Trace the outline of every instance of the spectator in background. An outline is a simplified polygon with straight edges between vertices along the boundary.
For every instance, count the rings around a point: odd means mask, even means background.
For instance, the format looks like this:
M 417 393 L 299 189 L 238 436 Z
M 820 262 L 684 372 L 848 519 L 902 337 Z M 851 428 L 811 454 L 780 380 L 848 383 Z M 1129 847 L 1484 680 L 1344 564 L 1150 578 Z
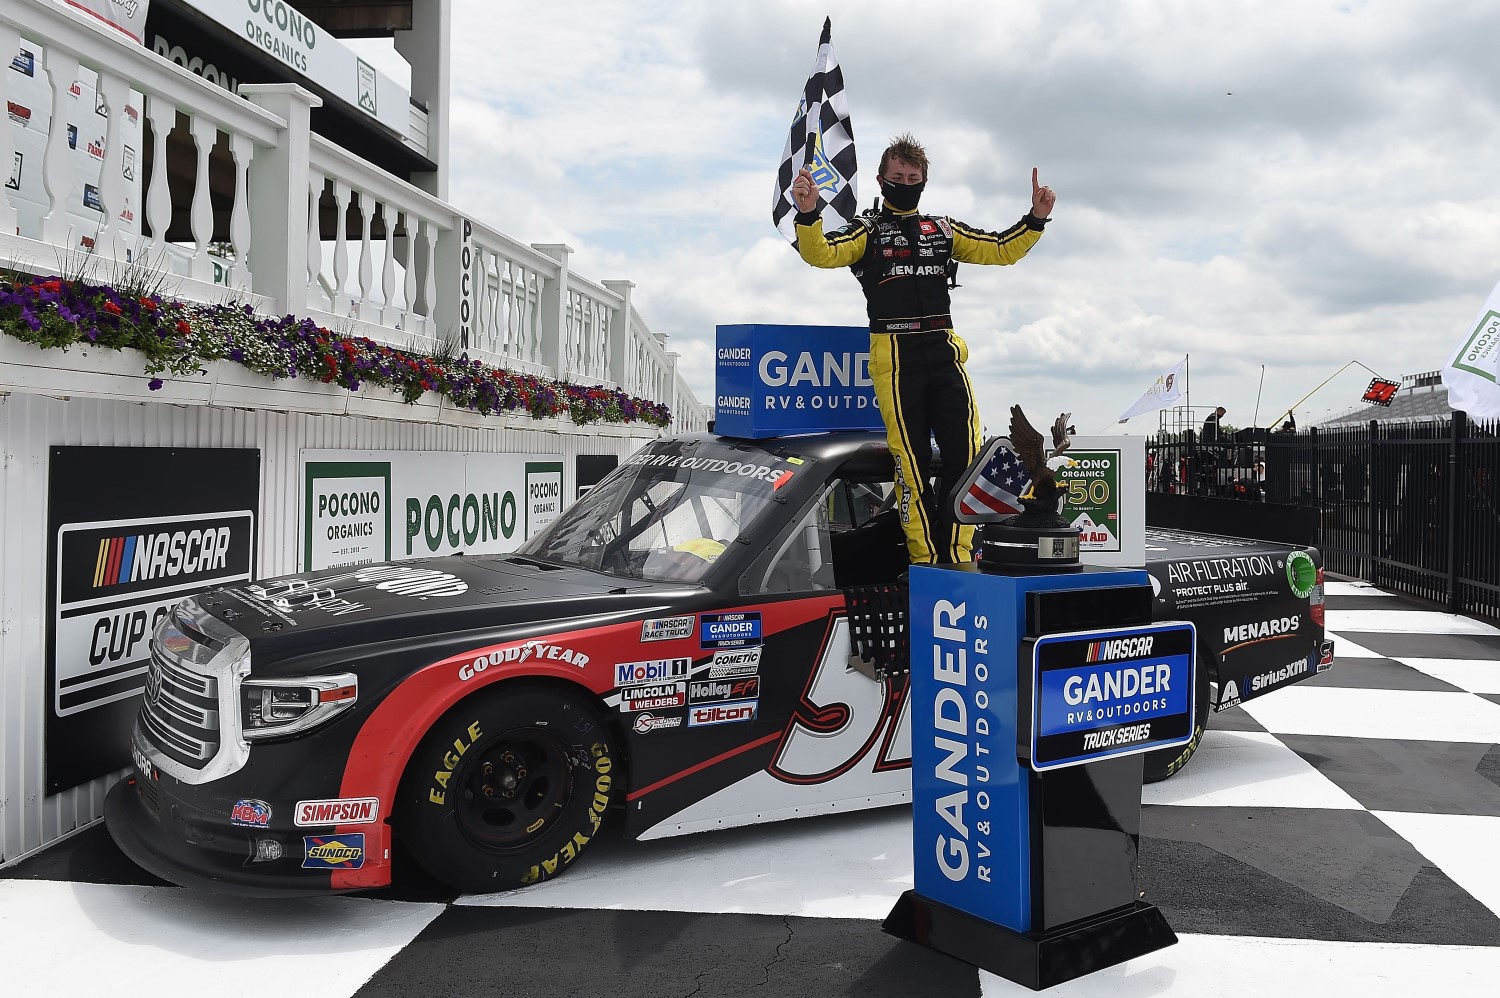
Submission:
M 1208 444 L 1214 444 L 1220 442 L 1220 421 L 1227 411 L 1223 406 L 1219 406 L 1204 421 L 1201 433 L 1201 442 Z
M 1289 414 L 1287 419 L 1280 428 L 1279 432 L 1284 433 L 1295 433 L 1297 429 L 1294 416 Z

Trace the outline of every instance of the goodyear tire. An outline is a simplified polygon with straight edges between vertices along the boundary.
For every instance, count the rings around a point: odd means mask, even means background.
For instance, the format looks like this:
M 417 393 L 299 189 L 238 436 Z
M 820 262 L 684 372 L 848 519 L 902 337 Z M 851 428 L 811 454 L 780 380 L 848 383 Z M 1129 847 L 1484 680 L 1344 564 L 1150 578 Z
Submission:
M 1200 746 L 1208 720 L 1209 710 L 1209 678 L 1201 645 L 1199 649 L 1197 684 L 1195 692 L 1195 726 L 1191 740 L 1183 746 L 1146 753 L 1144 758 L 1143 783 L 1154 783 L 1163 781 L 1175 775 L 1185 767 Z
M 396 831 L 418 862 L 436 879 L 464 893 L 504 891 L 549 879 L 570 866 L 597 835 L 618 791 L 617 750 L 609 731 L 587 698 L 549 687 L 508 684 L 456 706 L 429 730 L 408 764 L 400 794 Z

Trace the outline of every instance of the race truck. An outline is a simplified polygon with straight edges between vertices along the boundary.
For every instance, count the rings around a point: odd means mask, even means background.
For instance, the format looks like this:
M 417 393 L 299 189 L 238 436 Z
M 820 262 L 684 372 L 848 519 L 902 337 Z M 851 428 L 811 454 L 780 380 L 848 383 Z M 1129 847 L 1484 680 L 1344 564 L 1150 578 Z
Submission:
M 893 500 L 893 463 L 882 434 L 860 431 L 753 441 L 698 434 L 648 443 L 515 553 L 360 565 L 208 590 L 178 605 L 154 632 L 146 695 L 132 737 L 133 772 L 113 787 L 106 801 L 106 825 L 119 846 L 141 866 L 177 884 L 245 895 L 287 895 L 358 891 L 391 883 L 396 842 L 430 874 L 459 892 L 490 892 L 536 883 L 564 872 L 610 821 L 628 838 L 646 839 L 906 802 L 912 798 L 908 676 L 901 670 L 871 673 L 851 651 L 851 606 L 866 593 L 902 593 L 907 556 Z M 1164 779 L 1187 765 L 1209 714 L 1309 677 L 1332 661 L 1322 617 L 1322 574 L 1316 549 L 1155 532 L 1146 539 L 1159 619 L 1195 619 L 1199 638 L 1198 728 L 1190 745 L 1145 757 L 1147 778 Z

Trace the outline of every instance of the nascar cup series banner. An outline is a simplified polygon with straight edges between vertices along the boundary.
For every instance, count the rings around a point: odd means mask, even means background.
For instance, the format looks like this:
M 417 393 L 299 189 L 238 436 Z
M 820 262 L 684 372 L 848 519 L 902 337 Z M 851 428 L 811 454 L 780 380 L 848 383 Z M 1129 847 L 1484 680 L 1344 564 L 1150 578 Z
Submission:
M 768 325 L 718 325 L 716 343 L 715 433 L 724 436 L 754 438 L 836 430 L 879 429 L 883 427 L 869 371 L 869 327 Z
M 559 455 L 385 451 L 306 450 L 302 452 L 304 491 L 301 570 L 308 571 L 438 555 L 499 553 L 512 551 L 555 519 L 565 506 L 564 459 Z
M 129 765 L 129 736 L 145 684 L 151 631 L 177 601 L 207 586 L 248 582 L 254 575 L 261 453 L 255 449 L 53 447 L 49 466 L 46 670 L 47 691 L 45 776 L 49 796 Z

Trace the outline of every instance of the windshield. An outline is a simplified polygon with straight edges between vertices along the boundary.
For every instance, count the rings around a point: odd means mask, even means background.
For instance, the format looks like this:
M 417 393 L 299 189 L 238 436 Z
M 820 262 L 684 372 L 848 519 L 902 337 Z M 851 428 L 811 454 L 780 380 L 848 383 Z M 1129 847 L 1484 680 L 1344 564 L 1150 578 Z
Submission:
M 518 550 L 517 554 L 629 578 L 694 583 L 703 580 L 717 560 L 764 512 L 776 494 L 809 467 L 812 459 L 735 448 L 721 441 L 692 438 L 658 441 L 637 452 L 539 534 Z

